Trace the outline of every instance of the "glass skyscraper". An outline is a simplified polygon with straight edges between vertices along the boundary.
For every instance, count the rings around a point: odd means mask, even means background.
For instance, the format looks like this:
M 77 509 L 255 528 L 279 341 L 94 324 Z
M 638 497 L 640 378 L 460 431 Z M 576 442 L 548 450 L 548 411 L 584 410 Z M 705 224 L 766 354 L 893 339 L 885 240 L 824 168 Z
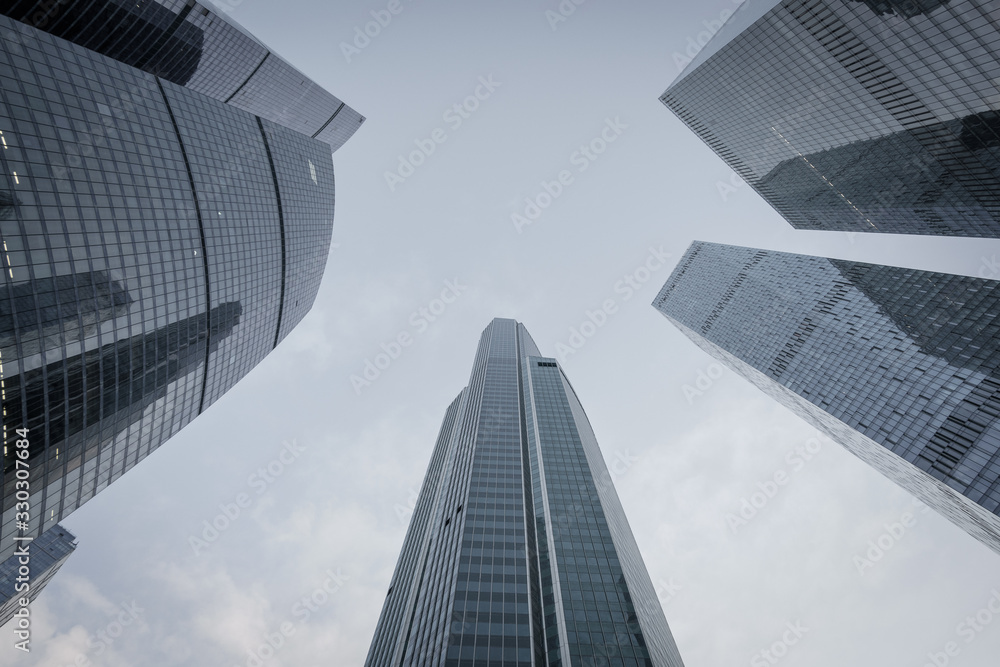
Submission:
M 62 526 L 57 524 L 35 540 L 23 543 L 19 551 L 0 563 L 0 626 L 3 626 L 15 617 L 25 605 L 20 604 L 22 599 L 33 601 L 72 554 L 77 544 L 75 537 Z M 29 580 L 19 573 L 26 563 L 30 570 Z M 27 552 L 27 557 L 20 555 L 21 551 Z
M 319 289 L 331 242 L 335 195 L 332 153 L 354 133 L 364 119 L 216 11 L 188 0 L 61 0 L 0 2 L 0 267 L 0 392 L 4 449 L 0 562 L 12 554 L 15 534 L 42 539 L 59 521 L 123 474 L 221 397 L 285 338 L 310 309 Z M 29 428 L 30 518 L 16 517 L 15 441 Z
M 5 0 L 0 3 L 0 13 L 19 22 L 3 29 L 5 41 L 33 43 L 35 30 L 41 30 L 169 82 L 243 110 L 329 144 L 334 152 L 356 131 L 365 118 L 289 64 L 236 23 L 210 5 L 187 0 Z M 128 91 L 119 91 L 122 104 L 128 100 Z
M 495 319 L 482 334 L 468 387 L 448 407 L 415 508 L 366 663 L 367 667 L 522 667 L 602 665 L 680 667 L 682 663 L 594 435 L 576 394 L 556 360 L 542 357 L 524 326 L 513 320 Z
M 699 242 L 690 247 L 652 304 L 696 344 L 992 549 L 1000 553 L 1000 282 L 963 276 Z
M 987 237 L 1000 237 L 1000 48 L 1000 4 L 975 0 L 746 0 L 662 95 L 660 100 L 797 229 Z

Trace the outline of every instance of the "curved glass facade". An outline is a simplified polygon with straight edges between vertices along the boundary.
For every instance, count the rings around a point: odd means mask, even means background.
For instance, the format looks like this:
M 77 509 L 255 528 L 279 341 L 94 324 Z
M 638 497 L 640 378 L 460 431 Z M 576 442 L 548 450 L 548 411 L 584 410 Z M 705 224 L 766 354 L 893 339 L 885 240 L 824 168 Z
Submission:
M 280 342 L 310 309 L 318 291 L 329 254 L 334 212 L 330 204 L 334 196 L 334 170 L 328 152 L 323 145 L 303 135 L 294 133 L 266 120 L 260 120 L 273 164 L 277 190 L 281 196 L 284 254 L 284 286 L 280 327 L 276 342 Z
M 1000 281 L 706 243 L 696 242 L 685 254 L 653 305 L 697 344 L 996 551 L 1000 553 Z
M 325 141 L 334 152 L 359 128 L 364 118 L 333 95 L 312 81 L 224 15 L 205 5 L 185 0 L 10 0 L 0 3 L 0 13 L 173 83 L 229 104 L 292 130 Z
M 334 202 L 333 168 L 330 145 L 192 90 L 193 75 L 184 86 L 0 15 L 0 194 L 0 235 L 4 280 L 0 290 L 0 385 L 4 447 L 0 560 L 10 554 L 13 534 L 39 535 L 124 473 L 220 397 L 266 356 L 312 307 L 324 270 L 332 233 Z M 15 525 L 14 443 L 17 428 L 30 428 L 31 517 L 26 528 Z M 149 25 L 163 13 L 150 12 Z
M 797 229 L 988 237 L 1000 235 L 1000 8 L 973 0 L 860 2 L 852 0 L 757 0 L 745 2 L 660 99 Z
M 582 406 L 555 360 L 542 357 L 525 328 L 514 320 L 495 319 L 483 333 L 468 387 L 448 407 L 366 662 L 369 667 L 426 666 L 459 667 L 604 665 L 681 667 L 682 662 Z

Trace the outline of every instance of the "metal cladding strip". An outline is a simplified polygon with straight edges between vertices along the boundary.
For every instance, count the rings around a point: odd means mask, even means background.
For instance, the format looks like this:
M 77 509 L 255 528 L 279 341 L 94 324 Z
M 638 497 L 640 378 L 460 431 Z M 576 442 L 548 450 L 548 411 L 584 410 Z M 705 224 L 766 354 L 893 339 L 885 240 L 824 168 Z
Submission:
M 330 124 L 338 115 L 345 106 L 345 102 L 341 102 L 340 106 L 338 107 L 330 118 L 312 135 L 312 138 L 315 138 L 325 130 Z
M 271 55 L 271 51 L 268 51 L 258 64 L 236 90 L 225 99 L 224 102 L 228 103 L 249 83 Z
M 211 316 L 211 294 L 210 273 L 205 229 L 197 194 L 195 180 L 180 131 L 180 129 L 162 84 L 158 77 L 154 77 L 174 129 L 189 179 L 200 235 L 205 276 L 206 316 L 206 325 L 209 336 L 206 341 L 205 364 L 205 371 L 202 383 L 201 397 L 199 401 L 199 415 L 204 409 L 204 402 L 207 391 L 209 359 L 211 354 L 211 333 L 212 329 Z
M 531 447 L 527 431 L 527 413 L 525 401 L 526 381 L 525 354 L 521 331 L 523 327 L 519 325 L 516 330 L 518 408 L 519 416 L 518 436 L 520 440 L 524 513 L 525 543 L 525 553 L 528 564 L 529 602 L 528 610 L 530 634 L 530 650 L 532 656 L 544 655 L 545 649 L 544 618 L 541 605 L 542 587 L 535 517 L 534 485 L 531 473 Z M 535 571 L 532 577 L 532 567 Z
M 541 450 L 541 439 L 537 414 L 536 395 L 533 375 L 530 371 L 531 367 L 531 356 L 526 359 L 529 371 L 527 375 L 530 402 L 533 418 L 530 427 L 533 433 L 535 446 L 535 453 L 538 469 L 538 479 L 541 492 L 545 531 L 549 533 L 553 524 L 549 502 L 549 494 L 547 487 L 544 462 Z M 548 559 L 551 575 L 558 635 L 560 659 L 568 664 L 569 644 L 563 599 L 559 574 L 559 567 L 554 548 L 554 536 L 547 539 Z
M 274 185 L 277 206 L 280 236 L 281 252 L 281 280 L 279 304 L 274 340 L 272 349 L 276 348 L 280 339 L 281 326 L 286 294 L 287 255 L 286 250 L 285 225 L 280 189 L 277 175 L 267 134 L 259 117 L 255 117 L 260 131 Z

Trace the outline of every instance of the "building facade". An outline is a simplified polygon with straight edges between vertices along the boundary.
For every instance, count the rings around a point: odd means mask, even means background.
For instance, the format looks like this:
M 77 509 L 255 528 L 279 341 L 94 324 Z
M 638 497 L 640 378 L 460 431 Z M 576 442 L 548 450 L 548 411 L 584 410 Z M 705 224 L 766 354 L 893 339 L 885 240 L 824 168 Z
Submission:
M 542 357 L 524 326 L 512 320 L 495 319 L 482 334 L 468 387 L 447 408 L 369 653 L 366 666 L 521 667 L 602 665 L 677 667 L 683 665 L 595 438 L 579 399 L 555 359 Z
M 753 0 L 744 2 L 663 94 L 660 100 L 797 229 L 987 237 L 1000 235 L 1000 4 L 975 0 Z
M 329 256 L 335 199 L 332 153 L 364 119 L 225 19 L 195 2 L 68 1 L 64 2 L 5 2 L 0 17 L 0 228 L 3 282 L 0 286 L 0 392 L 4 446 L 0 561 L 14 550 L 13 535 L 39 536 L 143 459 L 230 389 L 286 337 L 312 306 Z M 14 441 L 25 427 L 30 445 L 30 517 L 27 528 L 15 529 Z
M 692 341 L 992 549 L 1000 553 L 1000 281 L 715 244 L 696 242 L 690 247 L 652 304 Z
M 334 152 L 360 127 L 364 117 L 296 69 L 235 22 L 209 4 L 185 0 L 0 0 L 0 13 L 19 22 L 3 37 L 7 40 L 34 40 L 32 29 L 41 30 L 182 87 L 243 110 L 330 145 Z
M 16 616 L 26 605 L 21 604 L 22 600 L 33 601 L 37 597 L 74 551 L 77 544 L 75 536 L 61 525 L 57 524 L 45 532 L 37 539 L 22 544 L 19 553 L 12 555 L 0 564 L 0 626 L 4 626 Z M 22 569 L 26 564 L 30 573 L 25 577 Z M 27 551 L 27 558 L 19 554 Z

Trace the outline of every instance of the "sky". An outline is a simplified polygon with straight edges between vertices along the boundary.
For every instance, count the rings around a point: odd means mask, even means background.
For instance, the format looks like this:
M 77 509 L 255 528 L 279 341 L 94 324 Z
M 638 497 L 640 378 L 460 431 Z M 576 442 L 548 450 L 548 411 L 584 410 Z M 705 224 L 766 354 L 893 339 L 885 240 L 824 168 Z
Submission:
M 282 56 L 368 118 L 336 156 L 337 204 L 331 255 L 315 307 L 290 336 L 236 387 L 161 448 L 63 522 L 80 539 L 77 551 L 34 603 L 32 652 L 26 655 L 0 640 L 0 666 L 42 666 L 345 667 L 363 664 L 445 408 L 467 383 L 480 333 L 494 316 L 523 321 L 543 353 L 558 357 L 586 409 L 686 665 L 994 667 L 1000 651 L 1000 616 L 984 610 L 1000 604 L 1000 558 L 699 350 L 649 305 L 685 249 L 695 239 L 977 276 L 1000 276 L 1000 240 L 795 231 L 657 100 L 685 60 L 735 5 L 732 1 L 562 0 L 504 2 L 403 0 L 389 13 L 390 1 L 222 0 L 230 15 Z M 413 338 L 368 385 L 351 380 L 402 333 Z M 774 494 L 744 526 L 729 519 L 754 492 Z M 604 322 L 574 353 L 558 355 L 583 322 Z M 511 219 L 546 191 L 550 199 L 528 225 Z M 385 24 L 374 37 L 354 43 L 358 31 L 380 16 Z M 426 154 L 412 173 L 399 164 L 422 145 Z M 580 151 L 603 133 L 607 145 L 600 155 Z M 615 311 L 603 319 L 595 313 L 610 299 Z M 788 480 L 775 490 L 767 483 L 779 472 Z

